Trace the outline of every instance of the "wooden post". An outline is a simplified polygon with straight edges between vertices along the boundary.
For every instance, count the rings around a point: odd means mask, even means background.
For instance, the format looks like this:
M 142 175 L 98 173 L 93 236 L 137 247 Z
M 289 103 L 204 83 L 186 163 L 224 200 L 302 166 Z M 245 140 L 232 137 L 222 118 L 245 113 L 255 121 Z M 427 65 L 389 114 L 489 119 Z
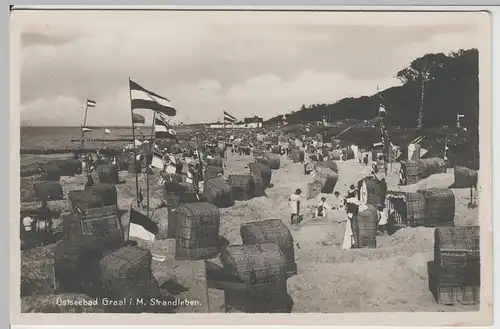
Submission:
M 130 84 L 131 80 L 129 76 L 129 93 L 131 108 L 131 115 L 133 143 L 134 163 L 135 178 L 136 184 L 136 194 L 137 206 L 139 207 L 140 204 L 139 199 L 139 187 L 138 174 L 135 169 L 136 169 L 136 163 L 137 153 L 135 139 L 135 127 L 133 119 L 133 115 L 132 98 L 130 86 Z

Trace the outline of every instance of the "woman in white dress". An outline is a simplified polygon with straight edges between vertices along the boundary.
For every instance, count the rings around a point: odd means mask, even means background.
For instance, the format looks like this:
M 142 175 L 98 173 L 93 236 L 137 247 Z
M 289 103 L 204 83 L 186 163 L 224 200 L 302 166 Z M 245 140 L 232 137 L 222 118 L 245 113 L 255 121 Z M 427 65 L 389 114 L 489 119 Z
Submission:
M 352 220 L 355 220 L 355 217 L 359 211 L 367 210 L 367 206 L 359 201 L 356 197 L 346 199 L 346 209 L 348 220 L 347 218 L 343 242 L 342 247 L 343 250 L 347 250 L 351 249 L 355 242 L 354 234 L 352 228 Z

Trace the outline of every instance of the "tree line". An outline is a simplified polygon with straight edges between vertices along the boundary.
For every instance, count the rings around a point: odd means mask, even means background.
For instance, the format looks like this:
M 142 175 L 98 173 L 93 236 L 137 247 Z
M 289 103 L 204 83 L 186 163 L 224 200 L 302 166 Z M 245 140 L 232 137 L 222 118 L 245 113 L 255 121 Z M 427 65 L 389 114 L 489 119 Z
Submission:
M 441 53 L 427 54 L 412 61 L 409 66 L 400 70 L 395 76 L 404 84 L 400 86 L 389 88 L 380 92 L 355 98 L 351 97 L 342 99 L 332 104 L 318 104 L 304 105 L 296 111 L 285 115 L 288 124 L 304 124 L 323 120 L 325 117 L 330 122 L 334 122 L 349 119 L 355 119 L 361 121 L 368 120 L 378 115 L 379 105 L 383 104 L 388 114 L 385 122 L 389 126 L 408 128 L 417 128 L 421 108 L 423 113 L 422 128 L 431 128 L 456 125 L 457 114 L 465 115 L 460 122 L 469 130 L 477 130 L 479 121 L 479 94 L 478 53 L 477 49 L 462 50 L 447 54 Z M 270 119 L 266 123 L 275 124 L 281 121 L 283 117 L 279 115 Z

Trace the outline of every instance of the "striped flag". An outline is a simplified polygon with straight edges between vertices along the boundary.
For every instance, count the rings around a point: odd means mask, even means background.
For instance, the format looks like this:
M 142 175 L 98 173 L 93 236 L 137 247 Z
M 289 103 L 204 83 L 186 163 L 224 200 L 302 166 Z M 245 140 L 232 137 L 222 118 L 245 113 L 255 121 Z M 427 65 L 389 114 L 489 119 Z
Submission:
M 233 116 L 228 113 L 229 112 L 224 111 L 223 114 L 224 112 L 224 122 L 226 122 L 233 123 L 237 121 L 237 119 Z
M 135 82 L 129 79 L 130 88 L 131 94 L 131 104 L 132 110 L 137 109 L 146 109 L 155 111 L 159 113 L 162 113 L 168 116 L 176 116 L 176 110 L 168 99 L 146 89 Z
M 168 119 L 161 113 L 157 113 L 154 124 L 155 126 L 155 138 L 172 138 L 176 136 L 177 134 L 168 121 Z
M 87 99 L 87 107 L 94 107 L 96 106 L 96 102 L 93 100 Z

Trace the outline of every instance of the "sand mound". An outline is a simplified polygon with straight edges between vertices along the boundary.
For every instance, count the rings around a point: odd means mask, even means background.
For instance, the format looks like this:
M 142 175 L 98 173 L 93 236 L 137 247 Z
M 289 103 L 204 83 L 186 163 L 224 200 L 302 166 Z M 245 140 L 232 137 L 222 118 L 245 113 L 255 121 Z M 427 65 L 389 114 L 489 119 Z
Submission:
M 221 219 L 220 234 L 232 244 L 241 244 L 240 227 L 243 223 L 271 219 L 280 219 L 290 228 L 294 241 L 298 274 L 288 280 L 288 290 L 295 303 L 293 312 L 336 312 L 421 311 L 474 311 L 478 306 L 465 306 L 447 307 L 436 304 L 428 288 L 426 263 L 433 258 L 433 229 L 421 227 L 401 229 L 391 236 L 377 237 L 377 249 L 364 249 L 342 250 L 341 246 L 345 228 L 345 211 L 330 211 L 326 219 L 313 219 L 312 213 L 320 198 L 324 195 L 332 205 L 334 196 L 330 194 L 323 194 L 306 201 L 307 185 L 313 181 L 311 177 L 303 174 L 303 165 L 281 157 L 281 169 L 272 172 L 272 187 L 266 190 L 266 196 L 246 201 L 238 201 L 230 208 L 220 209 Z M 171 240 L 159 240 L 152 243 L 138 242 L 150 248 L 153 254 L 166 256 L 165 263 L 154 261 L 152 268 L 162 288 L 178 298 L 199 301 L 205 305 L 204 270 L 203 261 L 175 261 L 175 242 Z M 50 275 L 30 275 L 27 269 L 38 268 L 40 272 L 48 273 L 52 257 L 47 250 L 45 255 L 42 247 L 31 253 L 23 252 L 24 280 L 42 277 L 31 291 L 41 294 L 48 293 L 44 282 L 48 282 Z M 360 164 L 355 160 L 338 161 L 339 179 L 335 188 L 344 196 L 350 185 L 367 176 L 372 168 Z M 448 173 L 433 175 L 413 186 L 398 187 L 398 164 L 394 164 L 386 178 L 390 190 L 414 191 L 427 187 L 447 187 L 453 183 L 453 175 Z M 477 209 L 467 209 L 469 189 L 452 189 L 456 197 L 456 225 L 472 225 L 477 222 L 478 214 Z M 126 211 L 136 195 L 135 176 L 126 172 L 120 172 L 120 178 L 124 183 L 117 185 L 119 208 Z M 305 218 L 299 228 L 291 227 L 289 221 L 288 196 L 298 188 L 303 190 L 302 207 Z M 254 160 L 252 156 L 229 155 L 225 175 L 245 173 L 245 165 Z M 223 312 L 223 291 L 209 290 L 211 312 Z M 157 185 L 159 175 L 150 175 L 152 207 L 161 199 L 161 187 Z M 175 312 L 206 312 L 206 305 L 191 307 L 181 307 Z M 80 186 L 80 178 L 64 178 L 63 188 L 67 191 L 69 185 Z M 157 209 L 152 217 L 156 221 L 165 220 L 168 216 L 166 209 Z M 138 179 L 142 192 L 146 194 L 145 175 L 140 174 Z M 121 219 L 126 233 L 128 225 L 128 216 L 126 212 Z

